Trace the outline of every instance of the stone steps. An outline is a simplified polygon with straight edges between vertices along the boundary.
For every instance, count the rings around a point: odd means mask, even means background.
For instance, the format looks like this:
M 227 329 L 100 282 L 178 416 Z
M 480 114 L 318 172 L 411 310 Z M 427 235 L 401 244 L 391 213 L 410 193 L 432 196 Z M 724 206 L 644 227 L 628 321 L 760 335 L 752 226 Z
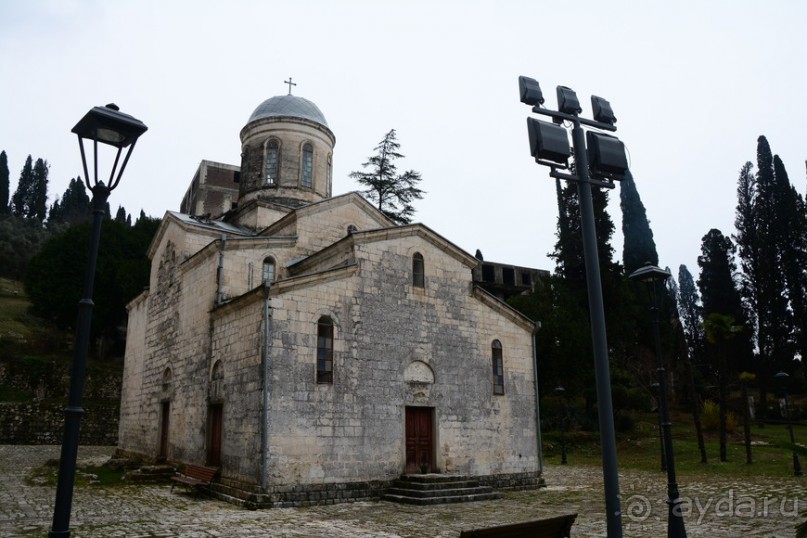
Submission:
M 500 493 L 494 492 L 492 487 L 480 485 L 479 481 L 461 476 L 431 475 L 405 475 L 395 481 L 382 497 L 382 499 L 393 502 L 420 505 L 428 505 L 482 501 L 499 499 L 504 496 Z
M 133 471 L 129 471 L 124 474 L 124 481 L 139 483 L 168 483 L 170 479 L 175 473 L 175 467 L 170 465 L 151 465 L 147 466 L 143 466 Z

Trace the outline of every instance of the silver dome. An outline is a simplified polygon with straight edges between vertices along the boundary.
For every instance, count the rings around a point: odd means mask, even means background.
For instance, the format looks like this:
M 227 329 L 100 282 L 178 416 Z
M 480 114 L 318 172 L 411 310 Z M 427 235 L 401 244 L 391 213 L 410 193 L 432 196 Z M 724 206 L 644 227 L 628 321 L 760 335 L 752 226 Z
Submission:
M 328 127 L 327 121 L 322 113 L 314 103 L 304 98 L 292 95 L 283 95 L 269 98 L 258 106 L 249 118 L 248 124 L 264 118 L 275 117 L 293 117 L 306 119 L 323 125 Z

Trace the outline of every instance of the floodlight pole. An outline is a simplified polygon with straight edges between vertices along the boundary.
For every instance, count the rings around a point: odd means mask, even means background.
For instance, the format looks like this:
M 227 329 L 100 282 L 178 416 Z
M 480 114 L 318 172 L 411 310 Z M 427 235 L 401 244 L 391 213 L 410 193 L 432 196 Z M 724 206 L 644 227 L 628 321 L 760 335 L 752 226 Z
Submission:
M 615 432 L 604 308 L 597 245 L 591 181 L 588 172 L 585 133 L 578 118 L 574 117 L 572 133 L 578 189 L 585 266 L 594 357 L 596 389 L 603 469 L 606 510 L 607 534 L 608 538 L 622 538 L 622 526 Z
M 561 86 L 557 87 L 559 111 L 552 111 L 540 107 L 544 100 L 537 80 L 521 76 L 519 80 L 521 103 L 533 106 L 532 112 L 551 117 L 555 124 L 571 121 L 575 166 L 573 174 L 558 172 L 556 168 L 564 168 L 570 155 L 566 132 L 560 142 L 555 134 L 550 134 L 548 146 L 541 149 L 543 137 L 539 121 L 528 119 L 531 149 L 537 163 L 551 166 L 550 177 L 577 182 L 580 216 L 595 371 L 595 379 L 602 457 L 608 538 L 622 538 L 622 525 L 616 445 L 607 339 L 592 191 L 593 187 L 614 188 L 612 180 L 627 169 L 627 159 L 611 158 L 605 168 L 596 168 L 605 180 L 591 178 L 584 125 L 607 131 L 616 131 L 615 119 L 608 103 L 604 99 L 591 97 L 596 120 L 588 120 L 577 115 L 582 111 L 573 90 Z M 599 164 L 603 165 L 599 149 L 593 153 Z

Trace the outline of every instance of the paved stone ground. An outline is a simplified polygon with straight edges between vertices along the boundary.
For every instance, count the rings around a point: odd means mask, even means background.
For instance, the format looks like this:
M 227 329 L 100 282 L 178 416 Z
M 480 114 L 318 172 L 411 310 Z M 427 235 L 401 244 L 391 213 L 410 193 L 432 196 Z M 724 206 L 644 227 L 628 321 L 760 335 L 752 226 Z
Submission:
M 72 537 L 254 537 L 457 537 L 461 530 L 528 520 L 575 512 L 579 514 L 571 536 L 605 537 L 602 477 L 599 468 L 551 465 L 544 472 L 549 487 L 538 490 L 508 493 L 502 500 L 455 505 L 417 507 L 384 502 L 362 502 L 325 506 L 248 511 L 228 504 L 161 485 L 144 485 L 116 487 L 79 487 L 75 490 L 71 523 Z M 806 477 L 722 483 L 715 479 L 681 480 L 681 496 L 687 501 L 685 515 L 687 534 L 691 537 L 793 537 L 795 525 L 807 516 L 796 516 L 807 509 Z M 45 536 L 51 525 L 55 487 L 31 484 L 28 480 L 32 468 L 59 456 L 58 446 L 0 446 L 0 537 L 22 537 Z M 620 473 L 624 537 L 666 536 L 665 474 L 630 472 Z M 112 454 L 113 447 L 81 447 L 78 461 L 102 463 Z

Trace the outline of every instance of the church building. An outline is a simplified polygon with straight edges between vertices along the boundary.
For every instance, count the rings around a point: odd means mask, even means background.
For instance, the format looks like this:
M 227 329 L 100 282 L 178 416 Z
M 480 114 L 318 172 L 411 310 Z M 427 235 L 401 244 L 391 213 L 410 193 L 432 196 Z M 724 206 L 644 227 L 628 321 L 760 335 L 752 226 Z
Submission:
M 403 473 L 428 473 L 468 476 L 494 487 L 532 487 L 541 480 L 539 417 L 533 339 L 537 325 L 473 281 L 481 261 L 423 224 L 396 225 L 357 193 L 331 194 L 334 136 L 321 110 L 311 101 L 290 94 L 270 98 L 257 107 L 241 131 L 241 166 L 202 161 L 178 212 L 167 211 L 148 252 L 152 265 L 148 289 L 130 302 L 119 432 L 119 451 L 154 461 L 218 467 L 217 490 L 254 508 L 375 497 Z

